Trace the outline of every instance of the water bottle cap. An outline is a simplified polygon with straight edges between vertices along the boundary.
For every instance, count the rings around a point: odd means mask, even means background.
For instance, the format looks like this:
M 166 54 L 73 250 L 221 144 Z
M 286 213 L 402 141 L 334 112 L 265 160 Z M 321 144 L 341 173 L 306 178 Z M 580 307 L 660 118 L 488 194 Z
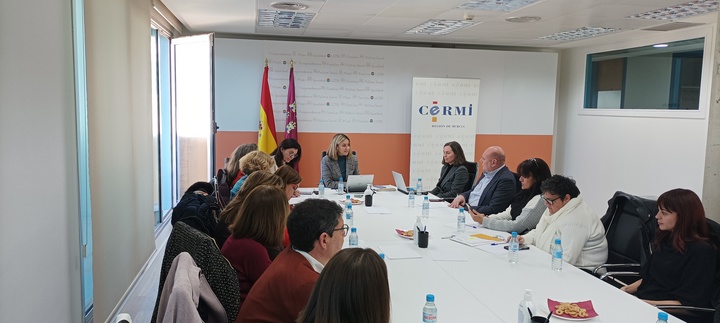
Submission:
M 379 253 L 379 255 L 381 259 L 385 259 L 385 254 L 383 253 Z
M 434 298 L 435 298 L 433 294 L 427 294 L 426 297 L 426 301 L 430 302 L 434 302 Z
M 350 194 L 346 194 L 346 199 L 350 200 L 348 199 L 350 199 Z
M 556 238 L 554 242 L 556 244 L 560 244 L 561 243 L 561 239 L 560 238 Z
M 421 179 L 422 178 L 418 178 L 419 182 Z
M 664 320 L 668 320 L 668 314 L 664 312 L 659 312 L 658 315 L 658 319 Z
M 356 228 L 357 227 L 352 227 L 351 230 L 351 232 L 355 233 L 357 231 Z
M 339 180 L 339 182 L 343 182 L 343 177 L 340 177 Z
M 518 236 L 517 232 L 513 231 L 511 234 L 512 237 L 514 238 Z
M 429 200 L 429 198 L 426 194 L 424 197 L 424 200 Z
M 414 189 L 412 188 L 408 188 L 408 192 L 414 192 Z

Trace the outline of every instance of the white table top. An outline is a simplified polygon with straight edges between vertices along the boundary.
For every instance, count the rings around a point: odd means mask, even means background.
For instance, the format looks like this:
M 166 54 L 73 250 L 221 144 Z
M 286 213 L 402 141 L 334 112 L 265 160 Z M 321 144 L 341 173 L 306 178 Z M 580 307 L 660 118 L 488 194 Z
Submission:
M 580 301 L 591 300 L 598 316 L 586 322 L 654 322 L 657 317 L 658 309 L 614 287 L 567 263 L 563 263 L 563 270 L 559 272 L 551 271 L 551 256 L 531 245 L 531 250 L 521 251 L 518 264 L 508 263 L 506 251 L 502 250 L 500 255 L 442 238 L 456 233 L 455 227 L 457 210 L 447 207 L 445 202 L 431 203 L 430 217 L 422 220 L 430 234 L 428 248 L 418 248 L 411 240 L 400 237 L 394 229 L 412 229 L 417 216 L 421 214 L 422 197 L 416 196 L 416 207 L 407 207 L 407 196 L 398 192 L 378 192 L 374 197 L 373 206 L 387 208 L 391 214 L 367 214 L 364 205 L 354 205 L 354 225 L 357 229 L 361 247 L 370 248 L 382 253 L 382 246 L 409 246 L 423 257 L 418 259 L 386 259 L 392 300 L 392 323 L 420 322 L 426 293 L 435 294 L 439 322 L 517 322 L 517 310 L 525 289 L 533 290 L 533 301 L 541 315 L 548 315 L 547 298 L 559 301 Z M 436 261 L 431 258 L 431 252 L 461 251 L 468 261 Z M 507 236 L 508 233 L 469 227 L 465 231 Z M 326 188 L 325 199 L 338 201 L 346 197 Z M 551 322 L 571 322 L 561 318 L 553 318 Z M 295 203 L 308 197 L 303 196 L 290 202 Z M 681 322 L 671 316 L 670 322 Z M 474 223 L 468 214 L 467 223 Z M 503 248 L 499 245 L 485 248 Z

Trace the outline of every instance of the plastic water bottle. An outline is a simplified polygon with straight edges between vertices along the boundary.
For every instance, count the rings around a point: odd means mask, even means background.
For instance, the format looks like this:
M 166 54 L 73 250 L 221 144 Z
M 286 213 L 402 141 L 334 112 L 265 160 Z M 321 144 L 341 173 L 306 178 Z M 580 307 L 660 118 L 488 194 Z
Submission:
M 518 309 L 518 323 L 532 323 L 530 312 L 537 315 L 536 307 L 532 301 L 532 297 L 531 290 L 526 289 L 524 294 L 523 299 L 520 303 Z
M 426 218 L 429 218 L 430 206 L 429 198 L 426 194 L 423 199 L 422 208 L 422 216 Z
M 426 297 L 426 302 L 423 308 L 423 322 L 426 323 L 437 323 L 437 308 L 434 302 L 434 298 L 435 298 L 433 294 L 427 294 Z
M 344 192 L 344 182 L 342 177 L 340 177 L 339 180 L 337 187 L 337 193 L 338 195 L 342 195 Z
M 359 241 L 356 228 L 352 226 L 351 231 L 351 232 L 349 236 L 349 246 L 352 247 L 357 247 L 359 242 Z
M 561 239 L 555 239 L 554 244 L 551 250 L 552 258 L 552 269 L 555 271 L 562 271 L 563 252 L 561 244 Z
M 513 264 L 518 262 L 519 254 L 519 247 L 518 236 L 517 232 L 513 231 L 511 234 L 511 238 L 509 242 L 508 253 L 508 261 Z
M 352 227 L 353 225 L 353 220 L 354 214 L 352 208 L 352 204 L 348 204 L 345 213 L 345 224 Z
M 420 178 L 418 178 L 416 185 L 416 191 L 418 194 L 422 194 L 423 190 L 422 179 Z
M 351 208 L 352 203 L 351 196 L 350 194 L 346 194 L 345 205 L 345 210 L 348 210 L 346 209 Z
M 413 189 L 409 187 L 408 192 L 408 207 L 409 207 L 413 208 L 415 205 L 415 193 Z
M 457 217 L 457 231 L 463 233 L 465 232 L 466 224 L 465 226 L 466 221 L 466 217 L 463 208 L 459 208 L 459 211 Z
M 668 321 L 668 314 L 664 312 L 660 311 L 662 312 L 658 312 L 658 318 L 656 322 L 657 323 L 667 323 Z
M 318 195 L 320 198 L 324 198 L 324 194 L 325 188 L 323 181 L 322 180 L 319 182 L 318 189 Z
M 423 224 L 419 215 L 416 219 L 413 230 L 414 230 L 413 238 L 415 246 L 416 245 L 418 245 L 418 241 L 419 231 L 423 229 Z

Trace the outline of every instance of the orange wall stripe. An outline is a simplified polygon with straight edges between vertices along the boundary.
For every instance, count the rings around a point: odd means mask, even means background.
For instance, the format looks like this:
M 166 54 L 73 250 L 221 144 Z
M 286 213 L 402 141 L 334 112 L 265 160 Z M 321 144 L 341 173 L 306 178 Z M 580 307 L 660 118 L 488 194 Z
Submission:
M 391 173 L 392 169 L 399 172 L 407 179 L 409 174 L 410 134 L 383 134 L 347 133 L 351 141 L 351 148 L 357 152 L 361 174 L 375 174 L 374 184 L 394 184 Z M 497 145 L 504 148 L 507 158 L 506 163 L 513 172 L 519 163 L 528 158 L 541 158 L 551 165 L 552 147 L 552 135 L 476 135 L 475 161 L 479 160 L 483 152 L 488 146 Z M 327 149 L 333 133 L 301 133 L 297 136 L 303 150 L 302 158 L 300 162 L 300 174 L 303 178 L 302 187 L 315 187 L 320 178 L 320 166 L 321 152 Z M 238 145 L 246 143 L 257 142 L 257 132 L 221 131 L 216 134 L 216 168 L 221 168 L 225 157 L 229 157 L 232 152 Z M 278 141 L 282 141 L 285 133 L 278 133 Z M 438 160 L 438 173 L 441 167 L 440 160 Z M 442 147 L 438 147 L 438 151 L 442 152 Z

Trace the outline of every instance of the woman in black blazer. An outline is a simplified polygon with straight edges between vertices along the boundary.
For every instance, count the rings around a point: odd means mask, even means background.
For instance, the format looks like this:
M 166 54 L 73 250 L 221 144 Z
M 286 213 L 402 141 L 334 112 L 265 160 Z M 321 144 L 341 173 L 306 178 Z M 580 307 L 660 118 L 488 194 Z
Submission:
M 461 145 L 457 141 L 452 141 L 445 144 L 443 148 L 443 158 L 440 178 L 436 186 L 430 193 L 441 198 L 455 198 L 458 194 L 462 193 L 469 179 L 469 173 L 466 167 L 466 159 Z

